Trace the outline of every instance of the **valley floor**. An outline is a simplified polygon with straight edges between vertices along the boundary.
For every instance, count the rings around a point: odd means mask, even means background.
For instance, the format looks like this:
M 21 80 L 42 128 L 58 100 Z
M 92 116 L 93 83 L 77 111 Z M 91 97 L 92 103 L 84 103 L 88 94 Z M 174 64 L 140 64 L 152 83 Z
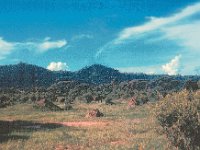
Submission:
M 148 150 L 158 150 L 173 149 L 170 144 L 165 135 L 161 132 L 161 128 L 156 121 L 154 113 L 155 104 L 147 104 L 142 106 L 138 106 L 132 109 L 127 109 L 127 103 L 120 103 L 111 106 L 103 104 L 99 104 L 73 104 L 73 110 L 60 112 L 43 112 L 34 110 L 31 104 L 21 104 L 5 108 L 0 110 L 0 149 L 7 150 L 50 150 L 61 150 L 65 149 L 74 150 L 78 149 L 88 150 L 92 149 L 93 150 L 123 149 Z M 98 118 L 85 118 L 86 111 L 93 108 L 97 108 L 104 113 L 104 117 Z

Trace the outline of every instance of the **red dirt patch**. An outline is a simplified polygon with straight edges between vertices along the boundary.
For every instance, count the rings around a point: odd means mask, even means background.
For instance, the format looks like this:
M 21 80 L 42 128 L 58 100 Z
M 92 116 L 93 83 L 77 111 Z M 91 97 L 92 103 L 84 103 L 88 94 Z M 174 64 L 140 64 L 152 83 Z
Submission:
M 128 143 L 125 141 L 119 140 L 117 141 L 113 141 L 112 140 L 111 145 L 126 145 Z
M 109 122 L 91 122 L 87 121 L 89 122 L 55 122 L 58 124 L 66 126 L 80 127 L 84 127 L 97 126 L 108 126 L 109 124 Z
M 136 106 L 136 99 L 137 98 L 133 97 L 132 98 L 128 103 L 128 109 L 133 108 Z
M 133 119 L 132 118 L 131 123 L 137 123 L 135 124 L 140 123 L 144 120 L 138 118 L 137 119 Z

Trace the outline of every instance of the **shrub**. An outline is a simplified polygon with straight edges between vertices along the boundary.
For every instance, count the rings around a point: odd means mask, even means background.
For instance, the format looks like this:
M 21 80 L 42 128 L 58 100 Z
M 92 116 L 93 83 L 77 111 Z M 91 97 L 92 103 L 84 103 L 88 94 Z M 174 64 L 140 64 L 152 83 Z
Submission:
M 11 105 L 11 103 L 12 103 L 10 98 L 8 97 L 10 96 L 5 95 L 1 95 L 0 98 L 0 108 L 1 108 Z
M 108 105 L 112 105 L 116 103 L 112 102 L 112 98 L 111 98 L 108 96 L 105 100 L 105 104 Z
M 64 110 L 71 110 L 72 108 L 72 106 L 68 104 L 67 104 L 64 106 Z
M 149 101 L 148 97 L 146 93 L 139 93 L 141 94 L 137 94 L 136 103 L 136 105 L 140 105 L 145 104 Z
M 31 95 L 30 98 L 31 101 L 34 102 L 36 101 L 36 96 L 35 95 Z
M 198 90 L 199 86 L 198 88 L 198 82 L 189 80 L 185 83 L 184 87 L 185 89 L 194 91 Z
M 161 103 L 158 108 L 157 117 L 160 124 L 162 126 L 170 141 L 177 147 L 184 150 L 184 149 L 189 150 L 187 149 L 195 150 L 200 149 L 200 115 L 199 116 L 200 110 L 200 91 L 194 92 L 195 93 L 190 93 L 187 91 L 183 91 L 181 92 L 176 94 L 172 94 L 171 96 L 168 95 Z M 191 100 L 191 96 L 193 97 Z
M 86 93 L 84 96 L 86 103 L 91 103 L 93 101 L 93 97 L 91 93 Z

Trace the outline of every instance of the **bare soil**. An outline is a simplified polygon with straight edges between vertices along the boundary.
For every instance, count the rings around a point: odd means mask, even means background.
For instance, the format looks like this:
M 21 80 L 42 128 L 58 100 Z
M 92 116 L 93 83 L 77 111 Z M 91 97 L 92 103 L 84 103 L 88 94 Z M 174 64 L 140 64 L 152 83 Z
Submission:
M 83 121 L 81 122 L 56 122 L 54 123 L 59 124 L 65 126 L 81 127 L 99 126 L 97 127 L 101 126 L 99 127 L 106 126 L 110 125 L 110 122 L 106 122 L 94 121 Z

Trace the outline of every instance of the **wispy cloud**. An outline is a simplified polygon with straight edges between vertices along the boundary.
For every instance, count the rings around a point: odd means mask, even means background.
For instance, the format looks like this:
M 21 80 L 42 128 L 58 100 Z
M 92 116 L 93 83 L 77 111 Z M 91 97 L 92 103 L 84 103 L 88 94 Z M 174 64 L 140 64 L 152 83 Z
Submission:
M 11 42 L 4 40 L 1 36 L 0 39 L 0 59 L 4 59 L 4 58 L 15 50 L 24 49 L 28 49 L 34 52 L 44 53 L 45 52 L 52 49 L 58 49 L 66 46 L 67 45 L 67 41 L 65 39 L 59 40 L 54 40 L 56 41 L 50 40 L 52 39 L 48 37 L 43 40 L 38 41 L 34 41 L 18 42 Z
M 112 42 L 114 41 L 112 41 L 108 43 L 98 49 L 95 55 L 95 59 L 98 59 L 105 50 L 110 48 L 114 47 L 113 43 Z
M 73 42 L 75 40 L 88 39 L 93 39 L 93 35 L 87 34 L 78 34 L 80 35 L 76 35 L 73 37 L 72 38 Z
M 200 21 L 191 21 L 191 23 L 185 24 L 176 25 L 171 27 L 164 28 L 163 31 L 166 34 L 163 37 L 163 38 L 175 41 L 177 44 L 183 47 L 184 47 L 189 50 L 194 51 L 200 51 L 200 44 L 199 40 L 200 36 Z
M 47 67 L 48 70 L 55 71 L 68 70 L 69 70 L 69 68 L 67 64 L 63 62 L 51 62 Z
M 127 67 L 115 68 L 118 70 L 123 73 L 139 73 L 154 74 L 159 74 L 163 71 L 161 71 L 161 67 L 159 66 L 142 66 L 138 67 Z
M 148 19 L 145 23 L 138 26 L 134 26 L 125 28 L 120 32 L 116 38 L 110 41 L 103 46 L 98 49 L 94 58 L 98 58 L 107 54 L 112 51 L 112 52 L 121 50 L 121 46 L 126 49 L 126 45 L 132 45 L 132 47 L 128 49 L 133 51 L 133 58 L 134 56 L 134 52 L 137 52 L 137 48 L 138 50 L 144 49 L 148 50 L 149 46 L 151 46 L 150 49 L 160 50 L 162 51 L 166 50 L 165 54 L 164 51 L 160 57 L 160 66 L 161 74 L 164 70 L 164 72 L 170 74 L 175 74 L 179 73 L 184 74 L 189 74 L 194 73 L 194 68 L 198 65 L 200 54 L 200 41 L 199 43 L 200 35 L 200 2 L 199 2 L 192 5 L 188 6 L 177 12 L 166 17 L 148 17 Z M 122 71 L 137 71 L 144 70 L 144 72 L 149 72 L 145 66 L 141 67 L 137 67 L 137 63 L 136 66 L 125 68 L 121 68 Z M 163 62 L 166 61 L 166 58 L 176 54 L 181 54 L 181 64 L 182 70 L 178 72 L 180 66 L 175 66 L 179 64 L 180 56 L 177 56 L 169 62 L 162 66 Z M 138 44 L 139 39 L 143 41 L 143 45 Z M 165 43 L 169 42 L 169 46 L 165 45 L 162 46 L 163 41 Z M 172 53 L 168 53 L 168 49 L 170 52 Z M 144 56 L 145 59 L 148 56 Z M 172 52 L 174 49 L 174 53 Z M 176 65 L 174 66 L 170 64 Z
M 177 55 L 179 56 L 174 56 L 176 57 L 171 60 L 170 61 L 170 62 L 162 66 L 163 71 L 167 73 L 169 75 L 175 75 L 179 73 L 178 70 L 179 72 L 179 68 L 181 55 Z
M 173 25 L 173 24 L 178 22 L 179 21 L 189 17 L 200 12 L 200 3 L 198 3 L 193 5 L 192 5 L 185 8 L 183 10 L 168 17 L 159 18 L 155 17 L 149 17 L 150 19 L 150 21 L 142 25 L 138 26 L 130 27 L 126 28 L 122 31 L 120 33 L 117 39 L 115 39 L 115 42 L 116 44 L 121 42 L 127 39 L 131 38 L 136 35 L 140 34 L 144 34 L 144 33 L 159 29 L 161 29 L 167 25 Z
M 43 53 L 50 50 L 54 49 L 58 49 L 62 48 L 67 45 L 67 41 L 65 39 L 59 40 L 51 40 L 51 38 L 50 37 L 46 37 L 46 38 L 43 39 L 45 40 L 36 41 L 20 42 L 16 43 L 15 46 L 16 50 L 18 48 L 22 48 L 32 50 L 36 52 Z
M 52 49 L 56 49 L 64 47 L 66 44 L 67 46 L 67 42 L 68 41 L 64 40 L 51 41 L 49 40 L 50 39 L 46 40 L 40 43 L 33 43 L 33 45 L 35 45 L 38 49 L 40 52 L 44 52 L 49 50 Z
M 10 54 L 11 52 L 15 47 L 15 43 L 9 42 L 5 40 L 1 37 L 0 38 L 0 59 L 4 59 L 6 55 Z

